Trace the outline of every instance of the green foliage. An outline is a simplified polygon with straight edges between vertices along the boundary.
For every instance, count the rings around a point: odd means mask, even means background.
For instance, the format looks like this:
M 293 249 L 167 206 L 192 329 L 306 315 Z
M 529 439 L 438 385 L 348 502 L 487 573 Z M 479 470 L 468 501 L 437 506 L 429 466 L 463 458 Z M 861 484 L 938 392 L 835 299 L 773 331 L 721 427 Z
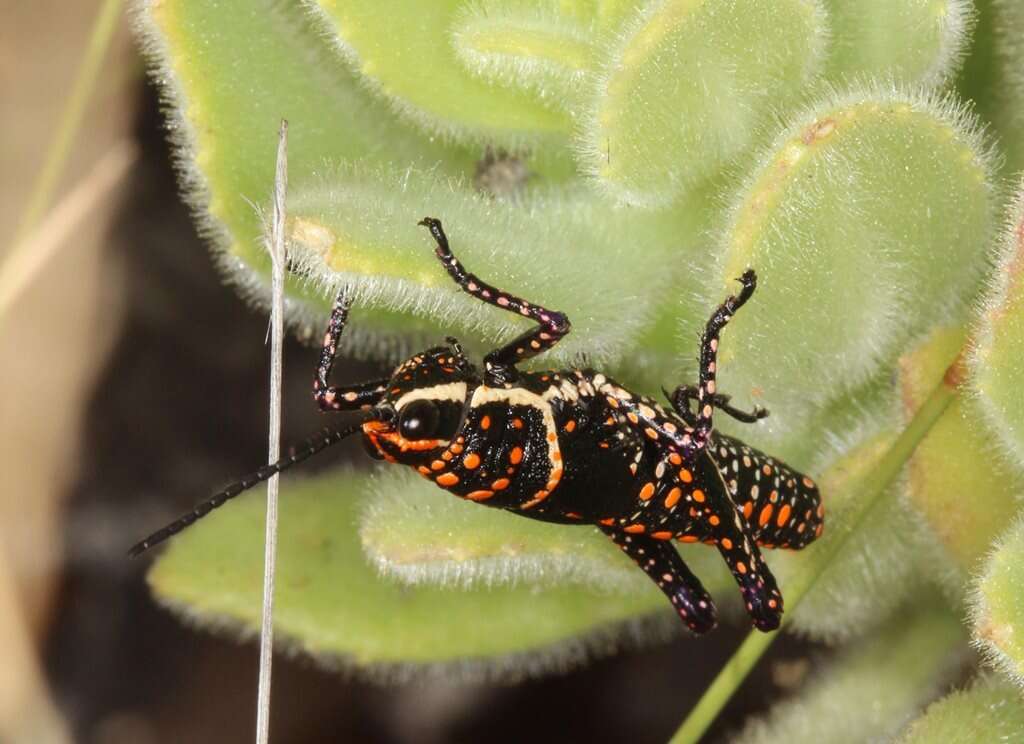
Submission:
M 962 595 L 965 578 L 977 568 L 977 563 L 989 548 L 993 537 L 1005 527 L 1007 516 L 1015 513 L 1018 497 L 1024 494 L 1024 482 L 997 453 L 998 447 L 991 432 L 984 426 L 975 400 L 963 396 L 954 401 L 918 448 L 909 465 L 907 476 L 907 496 L 929 528 L 930 541 L 941 547 L 945 560 L 930 562 L 932 575 L 944 581 L 953 594 Z M 938 328 L 924 344 L 903 359 L 900 370 L 904 415 L 907 421 L 924 401 L 930 386 L 956 359 L 966 340 L 965 329 L 957 328 Z M 964 493 L 973 494 L 969 500 L 963 497 Z
M 748 265 L 759 271 L 759 291 L 722 337 L 719 385 L 742 405 L 765 404 L 773 415 L 752 427 L 718 418 L 723 429 L 780 455 L 822 482 L 828 524 L 822 540 L 800 553 L 769 553 L 782 588 L 806 595 L 788 627 L 836 643 L 875 631 L 823 673 L 821 689 L 772 715 L 764 730 L 784 732 L 847 689 L 851 717 L 870 705 L 867 659 L 906 652 L 891 619 L 901 606 L 941 581 L 947 597 L 965 596 L 968 578 L 1018 510 L 1024 461 L 1024 306 L 1019 282 L 1024 195 L 1017 197 L 998 245 L 995 239 L 1007 171 L 1024 165 L 1024 15 L 1017 0 L 748 0 L 560 0 L 343 1 L 166 0 L 140 3 L 139 25 L 170 112 L 184 188 L 227 276 L 258 303 L 267 295 L 261 206 L 270 195 L 279 118 L 290 120 L 289 319 L 300 335 L 318 339 L 328 298 L 345 284 L 357 300 L 342 351 L 387 361 L 455 332 L 475 352 L 523 330 L 526 322 L 471 301 L 447 280 L 417 219 L 443 217 L 454 248 L 470 269 L 525 297 L 568 313 L 574 333 L 538 364 L 575 364 L 582 355 L 643 393 L 692 380 L 700 325 Z M 283 635 L 310 654 L 374 665 L 445 664 L 468 659 L 472 670 L 516 675 L 577 660 L 591 638 L 605 642 L 649 612 L 670 620 L 663 597 L 592 528 L 543 525 L 454 500 L 405 472 L 368 477 L 347 471 L 284 488 L 278 616 Z M 164 555 L 151 576 L 156 594 L 201 622 L 251 628 L 258 612 L 261 518 L 254 497 L 190 530 Z M 1021 657 L 1009 643 L 1024 614 L 1014 597 L 1020 527 L 997 543 L 976 589 L 975 632 L 1004 668 L 1020 674 Z M 954 642 L 947 613 L 928 601 L 905 632 L 907 649 L 928 647 L 886 678 L 898 684 L 874 731 L 888 731 L 933 692 L 925 674 Z M 868 502 L 880 469 L 909 456 L 892 448 L 967 340 L 971 363 L 948 379 L 966 390 L 921 437 L 903 486 Z M 729 615 L 740 615 L 734 585 L 712 550 L 689 545 L 684 555 Z
M 899 744 L 975 744 L 979 742 L 1012 742 L 1024 739 L 1024 707 L 1021 703 L 1019 690 L 996 676 L 980 680 L 965 690 L 955 692 L 930 706 L 922 717 L 915 721 L 899 740 Z
M 800 0 L 753 0 L 741 4 L 722 0 L 670 0 L 648 4 L 624 28 L 608 51 L 596 80 L 596 93 L 583 120 L 579 149 L 582 168 L 613 196 L 631 203 L 649 205 L 666 202 L 721 168 L 723 164 L 750 147 L 755 133 L 774 107 L 791 105 L 814 75 L 824 47 L 824 19 L 815 4 Z M 755 65 L 743 63 L 752 56 L 760 61 Z
M 972 357 L 973 383 L 978 403 L 991 429 L 1002 443 L 1007 455 L 1024 470 L 1024 366 L 1019 363 L 1024 357 L 1024 247 L 1024 184 L 1010 209 L 1001 245 L 1001 254 L 982 313 L 979 317 L 978 340 Z
M 976 645 L 992 663 L 1020 687 L 1024 687 L 1024 563 L 1021 559 L 1024 552 L 1024 521 L 1019 519 L 997 542 L 974 586 L 971 613 Z
M 866 741 L 888 741 L 955 670 L 954 660 L 962 654 L 965 639 L 962 627 L 950 613 L 924 602 L 922 608 L 889 624 L 874 635 L 851 646 L 804 684 L 797 695 L 774 706 L 766 717 L 750 722 L 740 735 L 731 740 L 735 744 L 815 744 L 826 741 L 830 744 L 859 744 Z
M 569 586 L 543 588 L 527 585 L 470 591 L 428 586 L 411 587 L 380 580 L 362 554 L 354 532 L 360 505 L 375 488 L 366 475 L 345 470 L 326 479 L 286 483 L 283 490 L 275 607 L 275 625 L 291 647 L 328 664 L 357 664 L 380 676 L 394 678 L 418 673 L 414 665 L 432 665 L 436 670 L 467 677 L 500 675 L 506 678 L 569 666 L 589 653 L 615 648 L 613 623 L 628 628 L 640 610 L 664 609 L 656 588 L 639 585 L 640 592 L 610 593 Z M 149 581 L 161 600 L 190 619 L 246 637 L 258 632 L 262 591 L 264 503 L 254 492 L 178 538 L 150 573 Z
M 875 76 L 894 79 L 903 83 L 921 83 L 932 85 L 943 82 L 963 58 L 973 18 L 973 7 L 967 0 L 860 0 L 856 3 L 845 0 L 825 0 L 833 35 L 833 42 L 827 65 L 828 77 L 838 80 Z

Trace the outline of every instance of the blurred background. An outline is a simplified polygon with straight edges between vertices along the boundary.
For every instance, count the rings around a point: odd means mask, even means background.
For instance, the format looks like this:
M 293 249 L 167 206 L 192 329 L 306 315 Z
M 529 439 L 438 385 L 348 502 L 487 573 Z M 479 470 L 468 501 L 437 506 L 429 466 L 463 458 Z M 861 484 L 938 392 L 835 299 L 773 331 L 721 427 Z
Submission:
M 127 560 L 126 547 L 235 476 L 259 465 L 266 453 L 267 317 L 250 310 L 221 279 L 180 200 L 158 100 L 134 44 L 123 3 L 91 0 L 0 1 L 0 105 L 4 135 L 0 140 L 0 251 L 0 456 L 4 485 L 0 492 L 0 744 L 87 742 L 93 744 L 180 742 L 244 742 L 253 740 L 258 650 L 256 644 L 191 629 L 152 602 L 143 579 L 149 560 Z M 510 686 L 411 683 L 385 687 L 350 674 L 321 670 L 309 659 L 278 658 L 274 667 L 272 742 L 608 741 L 659 742 L 668 737 L 743 635 L 726 627 L 699 641 L 679 637 L 670 644 L 623 653 L 569 673 Z M 720 719 L 707 740 L 724 740 L 742 719 L 797 684 L 824 650 L 782 638 Z M 299 441 L 321 425 L 307 392 L 315 352 L 291 341 L 285 356 L 284 442 Z M 368 467 L 351 443 L 309 465 L 316 470 L 351 458 Z M 340 375 L 371 377 L 374 369 L 352 364 Z

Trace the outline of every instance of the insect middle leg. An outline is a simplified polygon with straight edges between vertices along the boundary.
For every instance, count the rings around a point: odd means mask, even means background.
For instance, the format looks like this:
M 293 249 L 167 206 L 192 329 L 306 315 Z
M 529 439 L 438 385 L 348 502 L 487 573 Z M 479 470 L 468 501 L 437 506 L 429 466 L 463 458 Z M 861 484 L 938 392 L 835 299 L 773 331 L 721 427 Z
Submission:
M 716 610 L 711 598 L 698 579 L 689 569 L 671 543 L 641 534 L 627 534 L 620 530 L 608 527 L 602 529 L 652 579 L 669 599 L 684 622 L 694 633 L 701 634 L 710 630 L 716 625 Z
M 496 386 L 516 380 L 515 364 L 537 355 L 551 348 L 570 331 L 570 322 L 566 315 L 529 302 L 490 285 L 465 269 L 452 252 L 440 221 L 434 218 L 424 218 L 419 224 L 428 227 L 437 245 L 436 254 L 454 281 L 467 293 L 492 305 L 534 320 L 539 326 L 522 334 L 511 342 L 485 356 L 484 361 L 486 383 L 490 386 Z
M 739 295 L 728 297 L 714 312 L 708 322 L 702 335 L 700 361 L 699 382 L 697 394 L 698 407 L 694 429 L 694 440 L 700 447 L 707 440 L 712 428 L 714 407 L 710 396 L 716 395 L 717 351 L 721 332 L 735 313 L 752 295 L 756 287 L 756 273 L 749 268 L 739 279 L 742 286 Z
M 670 395 L 667 391 L 663 391 L 679 415 L 691 426 L 697 426 L 697 418 L 690 406 L 691 401 L 699 401 L 699 386 L 693 385 L 680 385 Z M 707 397 L 711 403 L 712 407 L 743 423 L 754 423 L 770 414 L 767 410 L 757 405 L 752 412 L 745 412 L 730 405 L 731 397 L 717 392 Z
M 336 298 L 325 334 L 313 384 L 313 396 L 322 412 L 347 411 L 369 408 L 379 402 L 386 390 L 387 379 L 375 380 L 350 386 L 330 386 L 329 379 L 337 350 L 338 341 L 344 329 L 348 317 L 349 303 L 344 288 Z

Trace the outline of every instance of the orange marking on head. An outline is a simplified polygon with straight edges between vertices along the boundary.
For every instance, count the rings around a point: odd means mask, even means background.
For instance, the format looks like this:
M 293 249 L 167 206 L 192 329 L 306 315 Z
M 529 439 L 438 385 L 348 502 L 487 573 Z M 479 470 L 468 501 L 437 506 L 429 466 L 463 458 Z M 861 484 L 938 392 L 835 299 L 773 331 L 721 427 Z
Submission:
M 784 504 L 781 509 L 780 509 L 776 519 L 776 523 L 778 527 L 783 527 L 789 520 L 791 513 L 791 508 L 789 504 Z
M 536 491 L 534 498 L 522 504 L 521 509 L 529 509 L 545 500 L 548 495 L 548 491 L 544 490 Z
M 672 538 L 673 533 L 669 531 L 659 531 L 657 532 L 651 533 L 651 537 L 655 539 L 662 540 L 667 540 Z
M 482 501 L 491 498 L 494 494 L 494 492 L 490 490 L 478 490 L 469 493 L 466 497 L 468 500 L 475 501 Z
M 480 421 L 480 428 L 486 430 L 490 428 L 491 424 L 491 420 L 489 416 L 485 415 Z
M 497 480 L 496 480 L 491 484 L 491 488 L 495 490 L 504 490 L 510 484 L 510 480 L 507 478 L 502 478 Z
M 770 504 L 766 504 L 762 509 L 759 515 L 758 524 L 762 527 L 766 525 L 770 519 L 773 511 L 773 506 Z
M 693 479 L 693 476 L 691 471 L 685 468 L 684 468 L 679 471 L 679 477 L 682 482 L 687 483 L 691 483 Z
M 743 506 L 743 514 L 745 519 L 749 520 L 752 514 L 753 508 L 753 501 L 747 501 Z
M 670 463 L 677 466 L 681 464 L 682 459 L 678 453 L 672 452 L 669 456 Z
M 672 508 L 680 499 L 682 495 L 682 490 L 678 487 L 673 487 L 666 496 L 664 504 L 666 508 Z
M 514 446 L 510 452 L 509 457 L 510 462 L 514 465 L 518 465 L 522 461 L 523 452 L 522 448 L 518 446 Z
M 720 543 L 723 548 L 727 550 L 732 550 L 733 546 L 731 539 L 727 538 L 721 538 Z
M 633 534 L 637 534 L 645 532 L 645 526 L 641 524 L 631 524 L 623 529 L 623 531 L 629 533 Z
M 692 535 L 685 535 L 681 537 L 680 536 L 679 541 L 685 543 L 695 543 L 699 541 L 699 537 Z
M 445 462 L 438 460 L 434 460 L 430 466 L 432 470 L 437 471 L 441 470 L 445 468 Z
M 612 526 L 615 522 L 615 518 L 608 518 L 599 520 L 599 524 L 606 526 Z
M 653 482 L 648 482 L 641 488 L 638 494 L 639 498 L 644 501 L 650 500 L 653 496 L 655 492 L 655 486 Z
M 444 473 L 436 479 L 437 484 L 446 487 L 455 486 L 459 481 L 459 477 L 451 473 Z
M 464 467 L 471 470 L 477 468 L 480 464 L 481 460 L 478 454 L 474 453 L 469 453 L 464 457 L 463 462 Z
M 434 439 L 422 440 L 407 440 L 396 432 L 381 432 L 377 435 L 396 446 L 402 451 L 423 451 L 435 449 L 443 445 L 443 441 Z
M 565 425 L 565 432 L 572 433 L 576 428 L 577 424 L 575 420 L 569 420 Z
M 706 497 L 705 493 L 700 489 L 695 489 L 692 494 L 694 501 L 701 503 L 705 502 Z
M 748 569 L 744 562 L 741 561 L 736 564 L 737 571 L 741 574 L 746 574 Z

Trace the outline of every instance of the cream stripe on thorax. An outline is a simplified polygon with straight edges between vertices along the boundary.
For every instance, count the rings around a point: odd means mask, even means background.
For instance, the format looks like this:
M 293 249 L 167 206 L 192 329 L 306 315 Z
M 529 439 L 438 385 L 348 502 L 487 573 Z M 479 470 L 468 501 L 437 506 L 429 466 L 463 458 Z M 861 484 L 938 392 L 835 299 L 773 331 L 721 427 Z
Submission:
M 482 385 L 474 391 L 470 403 L 470 407 L 476 407 L 487 403 L 498 402 L 514 405 L 523 405 L 535 408 L 541 412 L 543 422 L 547 431 L 548 457 L 552 474 L 561 474 L 561 456 L 556 427 L 550 403 L 543 397 L 521 387 L 509 388 L 493 388 Z M 550 488 L 557 484 L 557 479 L 553 484 L 549 483 Z
M 409 403 L 416 400 L 451 401 L 464 402 L 467 391 L 467 385 L 463 382 L 452 382 L 424 388 L 419 388 L 409 391 L 396 400 L 394 405 L 397 411 Z

